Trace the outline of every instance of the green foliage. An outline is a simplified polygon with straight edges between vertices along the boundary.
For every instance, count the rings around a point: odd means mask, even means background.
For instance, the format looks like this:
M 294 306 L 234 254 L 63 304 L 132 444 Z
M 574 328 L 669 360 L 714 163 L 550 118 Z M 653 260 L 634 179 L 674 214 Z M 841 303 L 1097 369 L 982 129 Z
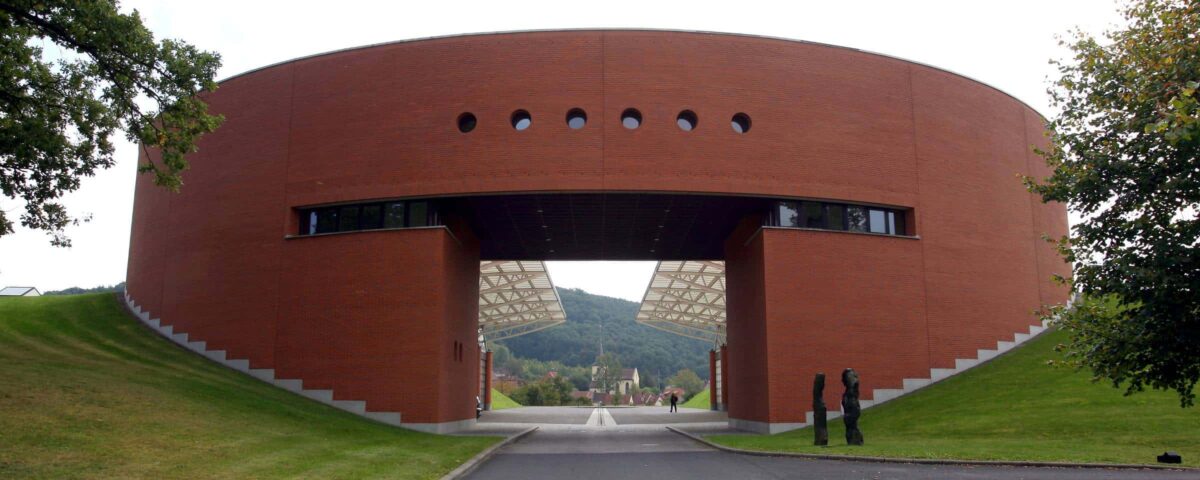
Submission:
M 671 386 L 679 387 L 684 389 L 684 398 L 680 401 L 684 401 L 702 390 L 704 386 L 704 382 L 696 373 L 689 369 L 683 369 L 668 379 L 667 384 Z
M 597 369 L 595 377 L 599 387 L 602 391 L 615 393 L 617 390 L 617 386 L 621 379 L 623 367 L 617 355 L 611 353 L 607 353 L 597 358 L 596 363 Z
M 522 407 L 522 405 L 518 403 L 503 393 L 495 389 L 492 389 L 492 399 L 491 410 L 499 410 Z
M 599 355 L 599 340 L 603 323 L 604 350 L 619 355 L 623 366 L 638 368 L 643 385 L 661 386 L 660 381 L 672 373 L 684 368 L 699 372 L 703 379 L 707 377 L 708 360 L 707 353 L 712 346 L 705 342 L 667 333 L 634 322 L 639 304 L 620 299 L 590 294 L 578 289 L 558 289 L 568 320 L 565 324 L 530 334 L 504 340 L 498 343 L 507 346 L 513 353 L 522 357 L 544 361 L 557 360 L 568 366 L 590 367 Z
M 1190 457 L 1200 457 L 1200 418 L 1194 410 L 1179 408 L 1175 392 L 1150 391 L 1131 397 L 1111 388 L 1091 382 L 1088 375 L 1072 369 L 1047 367 L 1047 362 L 1064 359 L 1053 347 L 1069 338 L 1067 332 L 1054 329 L 989 362 L 898 399 L 864 410 L 859 422 L 866 439 L 865 446 L 845 446 L 843 421 L 829 421 L 830 447 L 814 446 L 811 428 L 774 435 L 727 435 L 708 438 L 724 445 L 759 450 L 914 458 L 1081 462 L 1155 464 L 1155 456 L 1167 450 L 1178 451 L 1191 466 Z
M 70 246 L 62 229 L 81 220 L 70 217 L 58 198 L 79 187 L 80 178 L 113 165 L 111 135 L 117 130 L 124 130 L 128 139 L 157 154 L 157 161 L 140 164 L 139 171 L 155 173 L 155 184 L 176 190 L 182 185 L 181 172 L 187 168 L 185 155 L 194 151 L 200 136 L 216 129 L 223 119 L 207 113 L 207 105 L 196 95 L 216 89 L 215 77 L 221 57 L 176 40 L 155 41 L 137 13 L 121 14 L 114 0 L 7 0 L 0 3 L 0 123 L 0 191 L 7 197 L 24 201 L 23 226 L 50 232 L 54 246 Z M 41 47 L 51 42 L 69 53 L 63 58 L 52 59 Z M 13 232 L 13 223 L 0 208 L 0 236 Z
M 702 409 L 707 410 L 711 409 L 710 389 L 705 389 L 690 397 L 686 402 L 679 404 L 679 407 L 684 408 Z
M 496 437 L 461 437 L 426 434 L 379 424 L 293 394 L 217 364 L 181 348 L 154 333 L 134 319 L 112 293 L 86 295 L 0 298 L 0 443 L 0 478 L 72 478 L 171 479 L 222 478 L 438 478 L 500 439 Z
M 44 295 L 72 295 L 92 293 L 123 292 L 125 288 L 125 282 L 121 282 L 112 286 L 101 286 L 90 288 L 71 287 L 62 290 L 50 291 L 44 293 Z
M 577 404 L 571 395 L 575 388 L 567 379 L 560 377 L 554 378 L 544 378 L 536 382 L 529 383 L 517 389 L 511 396 L 512 400 L 524 406 L 556 406 Z
M 1056 62 L 1061 76 L 1049 90 L 1053 105 L 1061 112 L 1051 123 L 1054 147 L 1042 154 L 1054 173 L 1041 184 L 1026 177 L 1026 185 L 1045 200 L 1063 202 L 1082 217 L 1069 238 L 1057 239 L 1059 250 L 1074 267 L 1073 289 L 1098 300 L 1070 313 L 1060 306 L 1049 311 L 1048 316 L 1064 316 L 1071 335 L 1068 358 L 1131 394 L 1147 387 L 1177 391 L 1182 405 L 1193 405 L 1195 384 L 1200 377 L 1200 235 L 1200 105 L 1197 94 L 1200 80 L 1200 8 L 1195 2 L 1179 0 L 1136 0 L 1123 11 L 1129 27 L 1107 33 L 1105 42 L 1078 31 L 1067 44 L 1075 53 L 1070 61 Z M 1108 308 L 1114 301 L 1125 306 Z

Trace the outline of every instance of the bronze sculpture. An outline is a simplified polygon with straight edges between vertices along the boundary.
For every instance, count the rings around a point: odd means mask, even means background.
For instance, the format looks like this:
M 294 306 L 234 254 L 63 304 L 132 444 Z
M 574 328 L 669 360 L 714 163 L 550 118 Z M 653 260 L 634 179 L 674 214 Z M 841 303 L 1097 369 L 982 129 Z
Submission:
M 859 400 L 859 379 L 857 374 L 852 368 L 848 368 L 843 371 L 842 377 L 842 381 L 846 389 L 842 399 L 842 403 L 843 417 L 846 430 L 846 440 L 848 445 L 863 445 L 863 435 L 858 426 L 858 420 L 861 414 L 861 410 Z
M 828 446 L 827 409 L 823 397 L 823 393 L 825 381 L 825 377 L 824 373 L 817 373 L 814 380 L 813 391 L 814 437 L 814 445 L 821 446 Z

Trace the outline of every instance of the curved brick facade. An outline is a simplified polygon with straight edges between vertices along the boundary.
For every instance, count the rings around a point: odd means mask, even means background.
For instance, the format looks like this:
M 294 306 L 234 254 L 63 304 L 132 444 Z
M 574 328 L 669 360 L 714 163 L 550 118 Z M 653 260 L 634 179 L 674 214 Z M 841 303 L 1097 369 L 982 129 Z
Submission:
M 772 228 L 749 216 L 725 238 L 729 296 L 729 412 L 747 426 L 803 423 L 813 372 L 857 367 L 867 399 L 873 389 L 900 389 L 903 379 L 922 378 L 1038 324 L 1032 310 L 1067 297 L 1049 278 L 1069 271 L 1040 236 L 1066 233 L 1065 207 L 1043 204 L 1025 191 L 1015 175 L 1048 173 L 1030 146 L 1043 144 L 1043 120 L 1033 109 L 991 87 L 936 68 L 839 47 L 743 36 L 647 31 L 568 31 L 465 36 L 380 45 L 295 60 L 227 79 L 207 101 L 227 122 L 199 144 L 180 195 L 154 188 L 148 176 L 138 177 L 127 280 L 130 298 L 156 319 L 279 378 L 303 379 L 305 388 L 331 389 L 335 399 L 366 400 L 366 410 L 400 412 L 405 424 L 431 430 L 473 418 L 479 352 L 455 355 L 456 344 L 474 344 L 480 238 L 486 237 L 452 214 L 444 227 L 296 237 L 299 207 L 369 200 L 515 193 L 648 192 L 821 199 L 906 208 L 911 238 Z M 675 115 L 685 108 L 699 115 L 698 129 L 686 133 L 675 126 Z M 621 127 L 619 115 L 630 106 L 641 111 L 644 124 L 634 131 Z M 508 122 L 518 108 L 532 113 L 533 127 L 518 133 Z M 563 120 L 572 107 L 587 111 L 587 127 L 573 131 Z M 753 118 L 748 134 L 735 134 L 728 120 L 740 111 Z M 455 120 L 469 110 L 479 119 L 472 133 L 459 133 Z M 826 401 L 837 406 L 840 387 L 833 386 Z

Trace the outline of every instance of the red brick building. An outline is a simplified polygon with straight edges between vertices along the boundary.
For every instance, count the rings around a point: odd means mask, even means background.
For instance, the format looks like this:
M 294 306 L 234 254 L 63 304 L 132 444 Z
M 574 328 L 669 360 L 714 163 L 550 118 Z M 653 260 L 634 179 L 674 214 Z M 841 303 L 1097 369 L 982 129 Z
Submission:
M 565 31 L 462 36 L 385 44 L 328 53 L 273 65 L 227 79 L 206 99 L 226 124 L 202 140 L 178 195 L 153 187 L 148 176 L 138 177 L 126 294 L 138 313 L 184 344 L 287 388 L 392 423 L 429 431 L 450 431 L 473 422 L 479 370 L 477 303 L 481 260 L 724 260 L 726 268 L 728 319 L 723 397 L 735 426 L 777 432 L 805 423 L 813 373 L 823 370 L 831 380 L 825 402 L 838 405 L 840 369 L 853 366 L 861 375 L 864 400 L 881 400 L 926 384 L 1021 340 L 1039 324 L 1032 311 L 1067 296 L 1049 277 L 1070 272 L 1041 235 L 1063 235 L 1068 227 L 1063 205 L 1043 204 L 1023 189 L 1017 175 L 1049 173 L 1030 147 L 1045 144 L 1042 116 L 1002 91 L 938 68 L 836 46 L 748 36 L 654 31 Z

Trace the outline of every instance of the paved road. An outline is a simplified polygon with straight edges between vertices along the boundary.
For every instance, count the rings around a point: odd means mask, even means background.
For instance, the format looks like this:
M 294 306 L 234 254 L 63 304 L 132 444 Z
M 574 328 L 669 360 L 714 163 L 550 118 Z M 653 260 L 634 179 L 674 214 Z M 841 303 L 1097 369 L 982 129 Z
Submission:
M 538 431 L 504 448 L 468 477 L 472 479 L 573 479 L 591 479 L 638 478 L 703 480 L 758 479 L 1064 479 L 1072 480 L 1163 479 L 1200 479 L 1200 473 L 1173 471 L 944 466 L 818 460 L 738 455 L 712 449 L 664 429 L 664 423 L 672 423 L 695 432 L 718 432 L 726 430 L 723 413 L 684 410 L 677 414 L 668 413 L 666 408 L 618 408 L 596 409 L 560 407 L 528 407 L 485 413 L 480 423 L 480 433 L 526 428 L 532 423 L 540 424 Z

